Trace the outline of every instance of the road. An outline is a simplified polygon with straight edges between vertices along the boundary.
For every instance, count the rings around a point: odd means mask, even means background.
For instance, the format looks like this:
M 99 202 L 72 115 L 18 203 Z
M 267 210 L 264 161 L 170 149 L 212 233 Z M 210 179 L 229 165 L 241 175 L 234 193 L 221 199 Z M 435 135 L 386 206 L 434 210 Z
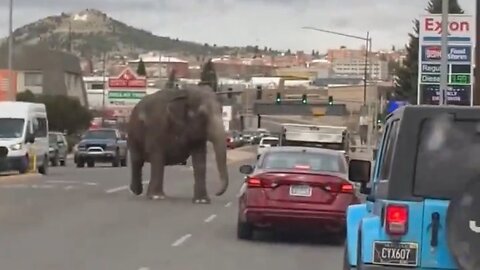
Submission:
M 129 168 L 98 167 L 94 168 L 74 168 L 72 162 L 65 168 L 51 168 L 49 176 L 11 177 L 0 177 L 0 208 L 1 230 L 0 261 L 3 269 L 28 270 L 34 269 L 39 270 L 91 270 L 111 269 L 120 270 L 154 270 L 253 269 L 274 269 L 278 270 L 307 269 L 340 269 L 344 247 L 329 244 L 319 237 L 306 242 L 305 237 L 261 234 L 256 241 L 247 242 L 236 240 L 237 193 L 243 179 L 238 170 L 239 165 L 252 162 L 252 160 L 239 160 L 253 157 L 252 150 L 229 154 L 230 160 L 229 169 L 231 184 L 228 192 L 223 197 L 212 197 L 212 205 L 195 205 L 191 203 L 193 176 L 190 166 L 174 166 L 166 169 L 166 185 L 167 201 L 151 201 L 131 195 L 126 188 L 129 178 Z M 208 168 L 208 182 L 210 193 L 217 187 L 218 175 L 214 168 L 213 157 L 209 155 Z M 148 178 L 149 172 L 147 167 L 144 175 Z

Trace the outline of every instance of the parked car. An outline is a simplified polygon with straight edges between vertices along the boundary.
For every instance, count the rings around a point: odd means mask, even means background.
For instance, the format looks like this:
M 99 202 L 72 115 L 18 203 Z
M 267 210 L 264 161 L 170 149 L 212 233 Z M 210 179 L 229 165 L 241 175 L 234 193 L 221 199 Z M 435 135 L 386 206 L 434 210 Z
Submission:
M 257 159 L 259 159 L 259 158 L 268 148 L 278 146 L 279 142 L 279 138 L 277 137 L 263 137 L 260 141 L 260 142 L 257 149 Z
M 387 117 L 371 177 L 371 161 L 351 159 L 349 169 L 349 176 L 351 180 L 361 184 L 360 192 L 367 195 L 367 202 L 349 207 L 347 213 L 347 242 L 345 246 L 344 269 L 471 269 L 480 269 L 480 261 L 477 256 L 480 249 L 480 227 L 471 225 L 480 220 L 480 181 L 478 177 L 478 161 L 479 137 L 480 109 L 476 107 L 444 106 L 407 106 L 398 109 Z
M 240 191 L 237 228 L 237 238 L 242 239 L 252 239 L 254 231 L 261 228 L 266 229 L 276 227 L 290 227 L 320 230 L 330 233 L 343 243 L 344 239 L 346 210 L 348 206 L 359 202 L 352 184 L 347 178 L 347 163 L 342 154 L 337 151 L 326 149 L 299 147 L 275 147 L 267 149 L 254 166 L 244 165 L 240 167 L 240 173 L 247 175 Z
M 87 131 L 82 137 L 82 139 L 78 145 L 75 154 L 75 162 L 79 168 L 84 167 L 86 162 L 88 167 L 94 167 L 96 162 L 111 162 L 113 167 L 127 166 L 128 152 L 126 140 L 125 136 L 120 134 L 120 133 L 117 129 L 107 128 L 101 128 L 97 129 L 92 129 Z
M 49 158 L 52 166 L 56 166 L 60 163 L 61 166 L 66 166 L 67 157 L 68 153 L 68 143 L 66 138 L 63 133 L 59 132 L 49 132 Z
M 227 132 L 227 139 L 226 137 L 227 148 L 232 149 L 239 147 L 240 147 L 244 144 L 242 140 L 241 133 L 237 131 L 234 130 L 232 131 Z

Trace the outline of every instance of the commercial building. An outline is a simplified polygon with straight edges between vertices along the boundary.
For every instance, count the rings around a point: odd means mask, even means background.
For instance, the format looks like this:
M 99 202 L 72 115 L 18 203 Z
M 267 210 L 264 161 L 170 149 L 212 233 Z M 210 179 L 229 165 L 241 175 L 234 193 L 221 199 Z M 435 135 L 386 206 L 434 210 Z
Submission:
M 88 106 L 88 102 L 82 75 L 79 59 L 75 55 L 60 51 L 54 51 L 39 45 L 33 46 L 19 46 L 15 47 L 13 56 L 14 84 L 15 94 L 29 90 L 35 94 L 65 95 L 78 98 L 82 105 Z M 8 89 L 8 80 L 5 79 L 5 72 L 8 72 L 8 51 L 5 45 L 0 51 L 0 71 L 2 79 L 3 89 Z
M 140 58 L 144 62 L 146 70 L 146 78 L 167 78 L 173 69 L 176 71 L 176 78 L 189 78 L 189 62 L 175 57 L 165 56 L 155 52 L 150 52 L 148 53 L 139 55 L 139 59 L 133 60 L 128 61 L 128 66 L 134 70 L 137 70 L 138 64 L 140 62 Z

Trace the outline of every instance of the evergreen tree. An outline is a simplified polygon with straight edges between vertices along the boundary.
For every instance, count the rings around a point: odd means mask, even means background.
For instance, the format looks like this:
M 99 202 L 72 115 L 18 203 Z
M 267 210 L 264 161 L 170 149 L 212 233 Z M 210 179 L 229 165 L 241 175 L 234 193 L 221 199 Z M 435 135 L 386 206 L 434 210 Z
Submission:
M 201 80 L 198 85 L 206 85 L 210 86 L 213 90 L 215 92 L 217 92 L 218 88 L 217 76 L 215 70 L 214 65 L 211 59 L 209 59 L 209 60 L 204 66 L 201 73 Z
M 173 69 L 172 70 L 170 73 L 168 80 L 166 84 L 166 88 L 168 89 L 172 89 L 175 88 L 176 84 L 176 71 L 177 70 Z
M 144 60 L 140 58 L 140 61 L 139 61 L 136 73 L 140 76 L 146 76 L 146 70 L 145 65 L 143 61 Z
M 409 101 L 409 102 L 416 105 L 418 88 L 418 66 L 419 44 L 419 21 L 414 19 L 414 33 L 410 33 L 409 36 L 410 40 L 408 45 L 406 45 L 407 55 L 403 66 L 396 69 L 396 76 L 395 83 L 396 87 L 395 92 L 398 96 Z M 442 14 L 442 0 L 430 0 L 426 9 L 431 14 Z M 457 0 L 449 0 L 449 14 L 463 14 L 464 12 L 459 5 Z

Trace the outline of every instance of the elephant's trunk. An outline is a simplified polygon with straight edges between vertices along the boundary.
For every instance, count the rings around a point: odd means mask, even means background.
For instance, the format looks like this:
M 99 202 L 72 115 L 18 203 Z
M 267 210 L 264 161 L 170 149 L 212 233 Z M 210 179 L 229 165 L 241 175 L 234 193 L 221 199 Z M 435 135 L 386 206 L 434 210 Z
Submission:
M 212 120 L 212 124 L 209 130 L 210 136 L 210 140 L 213 145 L 216 158 L 217 168 L 220 176 L 221 186 L 215 195 L 219 196 L 225 193 L 228 187 L 229 181 L 228 171 L 227 166 L 227 156 L 226 135 L 224 130 L 222 118 L 219 116 L 215 116 Z

